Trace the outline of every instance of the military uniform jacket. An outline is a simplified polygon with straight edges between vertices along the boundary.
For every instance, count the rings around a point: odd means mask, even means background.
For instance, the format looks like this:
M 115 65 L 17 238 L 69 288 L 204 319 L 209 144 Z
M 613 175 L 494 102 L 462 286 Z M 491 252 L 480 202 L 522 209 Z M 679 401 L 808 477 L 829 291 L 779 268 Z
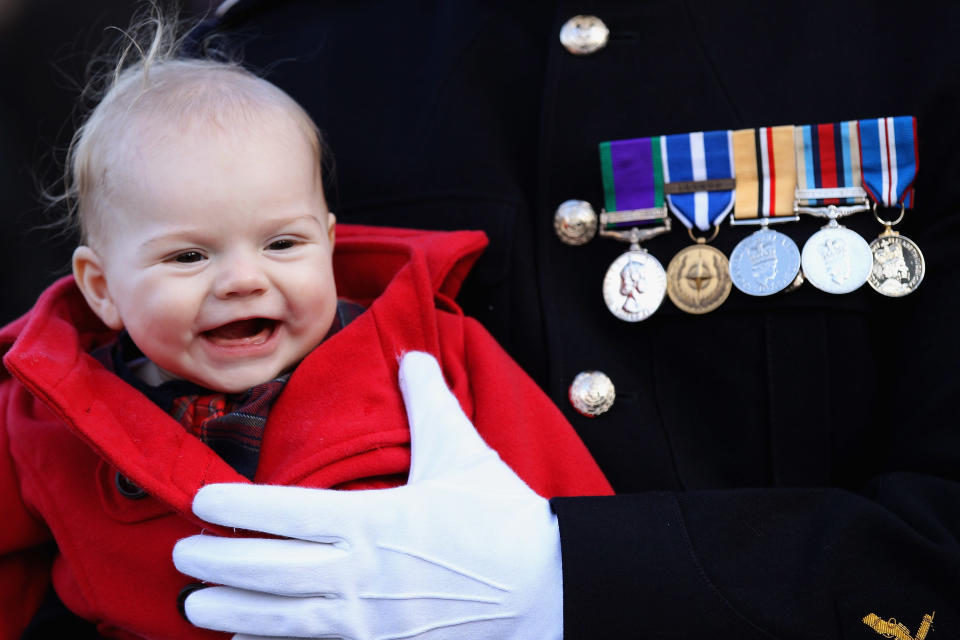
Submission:
M 243 52 L 244 59 L 304 104 L 325 132 L 337 163 L 337 216 L 362 223 L 485 230 L 492 241 L 458 298 L 562 407 L 620 495 L 611 498 L 554 500 L 563 537 L 566 640 L 606 637 L 694 638 L 879 639 L 863 618 L 896 619 L 915 635 L 925 614 L 936 612 L 929 639 L 960 637 L 960 435 L 955 406 L 960 393 L 956 258 L 960 244 L 960 51 L 956 44 L 957 6 L 944 3 L 638 1 L 437 3 L 238 0 L 219 19 L 220 28 Z M 599 238 L 581 248 L 560 244 L 551 227 L 556 207 L 571 197 L 602 205 L 599 141 L 707 130 L 815 123 L 911 114 L 918 120 L 920 165 L 915 206 L 898 229 L 918 243 L 927 258 L 927 277 L 916 292 L 900 300 L 886 299 L 865 286 L 849 295 L 830 295 L 807 285 L 789 294 L 756 299 L 735 291 L 721 308 L 704 316 L 685 315 L 666 301 L 652 318 L 632 325 L 610 316 L 600 294 L 604 271 L 627 246 Z M 617 387 L 611 411 L 592 420 L 576 415 L 567 402 L 567 388 L 578 371 L 602 369 Z M 562 24 L 576 14 L 595 14 L 611 29 L 607 46 L 589 56 L 572 56 L 557 38 Z M 691 241 L 678 223 L 673 232 L 643 245 L 664 263 Z M 802 245 L 824 222 L 807 218 L 778 228 Z M 843 221 L 870 241 L 883 229 L 867 212 Z M 752 230 L 724 226 L 714 244 L 726 254 Z
M 174 569 L 171 553 L 177 539 L 215 529 L 190 514 L 191 498 L 206 483 L 247 481 L 168 415 L 86 353 L 113 336 L 90 311 L 70 277 L 53 284 L 27 316 L 0 331 L 0 349 L 5 351 L 0 400 L 0 639 L 18 638 L 51 580 L 64 603 L 79 616 L 97 623 L 100 635 L 119 638 L 179 638 L 224 637 L 190 625 L 177 611 L 178 592 L 191 580 Z M 369 305 L 368 310 L 308 355 L 296 369 L 269 414 L 255 482 L 349 489 L 391 486 L 404 482 L 409 465 L 409 431 L 397 381 L 399 353 L 422 349 L 437 356 L 453 391 L 483 437 L 523 479 L 544 496 L 609 493 L 609 485 L 561 413 L 475 321 L 465 318 L 451 299 L 486 240 L 478 233 L 429 234 L 338 226 L 335 266 L 339 294 Z M 149 495 L 132 500 L 118 491 L 118 473 Z

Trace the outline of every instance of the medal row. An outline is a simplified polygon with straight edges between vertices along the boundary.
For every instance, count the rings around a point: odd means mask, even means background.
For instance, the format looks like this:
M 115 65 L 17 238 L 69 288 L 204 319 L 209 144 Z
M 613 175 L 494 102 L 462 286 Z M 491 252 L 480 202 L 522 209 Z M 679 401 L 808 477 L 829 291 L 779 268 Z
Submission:
M 609 311 L 622 320 L 636 322 L 651 316 L 667 294 L 678 308 L 697 315 L 720 307 L 734 286 L 750 296 L 767 296 L 799 286 L 804 280 L 831 294 L 850 293 L 866 283 L 882 294 L 898 298 L 915 290 L 924 276 L 924 259 L 917 245 L 893 230 L 913 202 L 917 162 L 915 118 L 909 116 L 818 125 L 767 127 L 736 131 L 715 131 L 606 142 L 599 144 L 605 206 L 598 221 L 589 202 L 570 200 L 558 207 L 554 227 L 561 240 L 570 245 L 584 244 L 597 234 L 631 243 L 630 249 L 612 262 L 603 280 L 603 296 Z M 640 243 L 671 230 L 670 213 L 686 227 L 695 244 L 680 251 L 665 269 Z M 740 242 L 728 258 L 708 243 L 716 237 L 720 224 L 732 211 L 731 225 L 757 224 L 761 228 Z M 769 225 L 797 221 L 801 213 L 826 218 L 828 223 L 807 240 L 801 252 L 789 236 L 771 229 Z M 876 218 L 886 228 L 872 244 L 839 223 L 840 218 L 872 209 Z M 892 222 L 881 219 L 877 207 L 900 207 L 900 216 Z M 712 230 L 710 237 L 694 235 Z

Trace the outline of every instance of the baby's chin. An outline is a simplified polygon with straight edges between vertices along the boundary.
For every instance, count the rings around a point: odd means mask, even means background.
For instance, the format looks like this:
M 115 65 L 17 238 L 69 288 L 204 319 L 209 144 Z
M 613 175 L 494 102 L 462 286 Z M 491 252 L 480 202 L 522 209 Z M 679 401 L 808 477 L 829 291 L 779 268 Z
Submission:
M 181 376 L 185 379 L 198 385 L 215 392 L 230 394 L 236 394 L 243 393 L 256 386 L 273 380 L 292 369 L 294 365 L 290 365 L 279 368 L 274 367 L 266 369 L 247 371 L 224 371 L 219 374 L 198 376 Z

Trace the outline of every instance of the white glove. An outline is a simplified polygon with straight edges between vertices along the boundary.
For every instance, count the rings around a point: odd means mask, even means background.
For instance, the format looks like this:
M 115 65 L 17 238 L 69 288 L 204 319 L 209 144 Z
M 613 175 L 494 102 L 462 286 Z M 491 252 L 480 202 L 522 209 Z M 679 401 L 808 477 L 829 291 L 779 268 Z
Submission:
M 339 638 L 350 640 L 418 639 L 423 640 L 556 640 L 562 638 L 562 584 L 559 528 L 546 500 L 534 493 L 481 439 L 445 383 L 436 359 L 426 353 L 406 353 L 400 364 L 400 384 L 412 433 L 412 464 L 408 485 L 387 490 L 345 491 L 244 484 L 209 485 L 198 492 L 192 510 L 208 522 L 283 536 L 290 539 L 225 538 L 202 534 L 178 541 L 173 556 L 178 571 L 221 586 L 194 591 L 185 601 L 186 615 L 197 626 L 240 634 L 233 639 L 260 637 Z

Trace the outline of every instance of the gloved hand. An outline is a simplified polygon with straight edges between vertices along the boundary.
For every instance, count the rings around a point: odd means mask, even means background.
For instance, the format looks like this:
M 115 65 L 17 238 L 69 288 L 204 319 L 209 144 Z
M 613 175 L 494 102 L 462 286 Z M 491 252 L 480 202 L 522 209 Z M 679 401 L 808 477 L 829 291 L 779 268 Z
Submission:
M 414 352 L 404 355 L 400 367 L 400 384 L 412 433 L 412 464 L 408 485 L 386 490 L 344 491 L 243 484 L 208 485 L 199 491 L 192 506 L 195 513 L 208 522 L 278 535 L 288 539 L 225 538 L 202 534 L 179 541 L 174 550 L 174 563 L 181 572 L 220 586 L 194 591 L 184 602 L 188 619 L 200 627 L 236 633 L 234 640 L 257 637 L 341 638 L 351 640 L 419 639 L 424 640 L 554 640 L 562 638 L 562 579 L 558 524 L 546 501 L 524 484 L 481 439 L 446 385 L 436 360 L 426 353 Z

